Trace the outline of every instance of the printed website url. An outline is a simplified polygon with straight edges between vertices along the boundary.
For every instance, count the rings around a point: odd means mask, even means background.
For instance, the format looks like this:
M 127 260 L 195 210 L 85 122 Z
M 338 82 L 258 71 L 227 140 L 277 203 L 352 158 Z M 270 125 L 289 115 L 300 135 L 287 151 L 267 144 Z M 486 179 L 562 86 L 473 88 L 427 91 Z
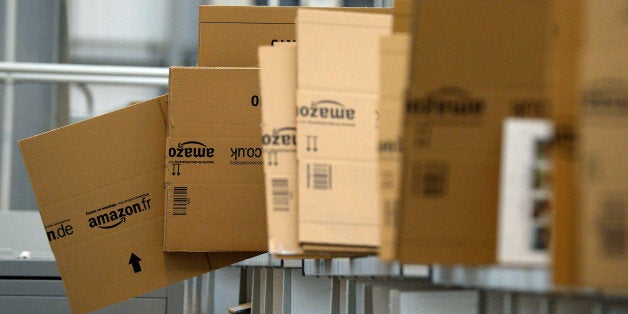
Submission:
M 261 165 L 264 163 L 261 161 L 230 161 L 230 164 L 233 165 Z

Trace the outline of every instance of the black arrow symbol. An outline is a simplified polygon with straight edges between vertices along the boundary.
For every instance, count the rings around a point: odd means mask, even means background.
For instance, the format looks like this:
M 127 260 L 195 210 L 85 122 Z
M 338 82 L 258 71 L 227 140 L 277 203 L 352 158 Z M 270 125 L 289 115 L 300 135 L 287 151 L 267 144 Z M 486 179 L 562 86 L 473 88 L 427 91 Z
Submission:
M 141 258 L 140 258 L 136 255 L 133 253 L 132 252 L 129 260 L 129 264 L 131 264 L 135 273 L 137 273 L 141 271 L 141 267 L 139 262 L 141 261 Z

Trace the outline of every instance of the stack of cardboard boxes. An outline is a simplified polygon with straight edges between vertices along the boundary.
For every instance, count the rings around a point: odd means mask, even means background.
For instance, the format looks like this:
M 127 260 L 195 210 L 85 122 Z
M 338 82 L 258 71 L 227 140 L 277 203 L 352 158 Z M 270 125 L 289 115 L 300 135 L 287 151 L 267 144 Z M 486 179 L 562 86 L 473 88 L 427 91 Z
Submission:
M 173 67 L 170 72 L 169 94 L 94 118 L 21 141 L 20 145 L 39 205 L 43 223 L 58 264 L 72 309 L 77 312 L 91 311 L 254 256 L 268 250 L 268 243 L 261 133 L 260 128 L 262 102 L 259 89 L 257 46 L 295 41 L 295 21 L 297 8 L 223 7 L 201 6 L 199 16 L 199 68 Z
M 547 99 L 553 100 L 570 123 L 575 115 L 560 108 L 570 98 L 554 92 L 559 84 L 570 84 L 570 65 L 578 60 L 560 45 L 577 46 L 570 30 L 576 21 L 550 14 L 567 8 L 548 1 L 423 0 L 415 2 L 397 1 L 394 30 L 411 32 L 393 34 L 393 21 L 388 11 L 359 12 L 286 8 L 200 6 L 199 66 L 170 68 L 169 94 L 19 142 L 39 206 L 44 225 L 74 312 L 90 311 L 265 252 L 284 258 L 306 258 L 379 254 L 383 260 L 431 264 L 491 264 L 496 262 L 501 129 L 507 116 L 545 118 L 552 112 Z M 576 230 L 563 219 L 548 228 L 558 227 L 553 246 L 555 268 L 565 264 L 568 271 L 554 270 L 565 283 L 581 282 L 624 289 L 626 280 L 596 281 L 589 270 L 580 281 L 571 280 L 576 258 L 591 271 L 602 267 L 618 272 L 626 269 L 624 230 L 626 200 L 621 185 L 623 156 L 607 154 L 606 146 L 618 144 L 625 131 L 625 69 L 625 45 L 617 38 L 592 35 L 582 62 L 586 113 L 582 120 L 582 158 L 587 160 L 584 208 L 601 208 L 566 221 L 584 220 L 582 231 L 600 235 L 583 241 L 583 256 L 560 259 Z M 574 189 L 555 190 L 553 202 L 560 203 Z M 574 164 L 557 162 L 555 170 L 568 171 Z M 590 60 L 599 55 L 610 62 L 602 66 Z M 608 258 L 596 263 L 599 245 Z M 558 218 L 574 211 L 555 210 Z M 558 24 L 559 33 L 550 32 Z

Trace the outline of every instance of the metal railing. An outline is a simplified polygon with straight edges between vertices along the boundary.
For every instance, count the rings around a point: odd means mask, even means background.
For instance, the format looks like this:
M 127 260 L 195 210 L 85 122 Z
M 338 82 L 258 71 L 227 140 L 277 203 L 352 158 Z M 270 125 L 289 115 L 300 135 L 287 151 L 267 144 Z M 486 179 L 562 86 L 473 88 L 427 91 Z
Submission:
M 14 110 L 15 106 L 14 91 L 15 83 L 19 81 L 62 82 L 69 83 L 76 82 L 87 83 L 156 86 L 168 86 L 168 68 L 117 66 L 105 66 L 43 63 L 23 63 L 7 61 L 8 62 L 0 62 L 0 78 L 3 82 L 4 87 L 2 133 L 1 144 L 2 153 L 0 157 L 0 212 L 9 211 L 10 201 L 10 192 L 12 169 L 11 170 L 13 147 Z M 6 54 L 7 60 L 11 60 L 15 50 Z

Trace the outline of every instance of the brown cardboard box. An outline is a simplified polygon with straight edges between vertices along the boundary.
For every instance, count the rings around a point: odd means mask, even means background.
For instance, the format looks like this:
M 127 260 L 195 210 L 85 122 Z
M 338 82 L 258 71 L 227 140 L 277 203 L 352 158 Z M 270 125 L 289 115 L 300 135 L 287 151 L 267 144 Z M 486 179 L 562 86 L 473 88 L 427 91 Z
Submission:
M 424 0 L 415 2 L 414 10 L 412 55 L 408 103 L 406 109 L 404 140 L 403 174 L 398 251 L 399 260 L 404 263 L 481 264 L 495 262 L 496 248 L 496 224 L 501 127 L 503 118 L 525 108 L 545 102 L 548 17 L 547 12 L 548 1 L 482 1 Z
M 262 142 L 264 153 L 264 169 L 266 185 L 266 205 L 268 229 L 269 252 L 279 259 L 327 258 L 345 256 L 355 256 L 354 252 L 350 254 L 313 252 L 304 252 L 298 242 L 298 195 L 296 143 L 296 79 L 297 75 L 296 62 L 296 43 L 280 43 L 273 46 L 264 46 L 259 48 L 260 72 L 260 92 L 265 104 L 262 108 Z
M 259 48 L 260 74 L 260 91 L 265 104 L 262 108 L 262 142 L 264 153 L 264 168 L 266 184 L 266 204 L 268 228 L 269 252 L 273 254 L 284 255 L 304 254 L 298 242 L 297 229 L 298 214 L 297 210 L 298 188 L 296 142 L 296 81 L 297 77 L 296 58 L 296 44 L 282 44 L 274 46 L 264 46 Z
M 276 42 L 295 42 L 295 36 L 294 21 L 297 9 L 293 7 L 263 7 L 245 6 L 241 7 L 221 6 L 199 6 L 199 15 L 198 66 L 222 66 L 245 67 L 258 65 L 257 56 L 257 47 L 265 45 L 272 45 Z
M 377 136 L 376 128 L 379 87 L 379 36 L 391 34 L 392 20 L 390 15 L 322 10 L 302 9 L 297 13 L 298 65 L 297 115 L 297 154 L 299 161 L 299 240 L 305 250 L 319 250 L 324 246 L 338 246 L 333 251 L 345 251 L 355 246 L 360 251 L 373 251 L 380 243 L 380 223 Z
M 398 209 L 401 180 L 401 136 L 403 129 L 402 121 L 405 102 L 409 68 L 409 50 L 410 36 L 406 33 L 396 33 L 380 39 L 380 62 L 381 84 L 381 96 L 379 106 L 378 134 L 379 138 L 379 161 L 381 200 L 381 242 L 379 250 L 379 255 L 382 260 L 391 261 L 396 257 L 397 230 L 398 224 Z
M 394 19 L 393 17 L 394 26 L 393 28 L 394 32 L 408 32 L 410 29 L 412 2 L 411 0 L 396 0 L 394 3 L 393 13 Z
M 211 66 L 247 67 L 258 65 L 257 50 L 259 46 L 272 45 L 277 42 L 292 42 L 296 41 L 295 30 L 295 20 L 298 7 L 231 6 L 205 6 L 199 6 L 198 66 Z M 339 10 L 374 12 L 390 12 L 390 9 L 376 8 L 343 8 Z M 327 8 L 331 10 L 338 10 L 333 8 Z
M 247 258 L 253 254 L 236 253 L 222 254 L 184 254 L 163 252 L 163 224 L 164 207 L 163 174 L 165 135 L 165 115 L 168 97 L 162 96 L 117 111 L 20 141 L 20 147 L 40 209 L 40 213 L 59 269 L 72 310 L 77 313 L 89 312 Z
M 578 249 L 577 259 L 578 281 L 585 286 L 626 293 L 628 289 L 628 204 L 628 44 L 625 37 L 628 32 L 628 20 L 625 13 L 628 12 L 628 3 L 624 1 L 610 1 L 602 2 L 582 1 L 582 22 L 583 20 L 581 54 L 577 69 L 579 69 L 578 91 L 580 106 L 577 122 L 579 139 L 576 143 L 578 171 L 577 207 Z
M 575 154 L 576 120 L 579 98 L 577 90 L 578 71 L 577 67 L 581 40 L 581 8 L 583 1 L 551 1 L 552 7 L 551 11 L 555 32 L 555 37 L 551 42 L 551 60 L 552 64 L 549 82 L 551 87 L 549 97 L 554 107 L 552 119 L 555 125 L 555 137 L 551 152 L 553 169 L 552 192 L 554 200 L 551 205 L 552 215 L 551 251 L 553 283 L 557 285 L 574 285 L 578 283 L 576 262 L 578 247 L 576 225 L 577 218 L 576 203 L 577 196 L 576 189 L 576 167 Z
M 258 75 L 258 68 L 192 68 L 172 67 L 170 71 L 169 96 L 168 135 L 165 148 L 166 158 L 165 176 L 166 188 L 165 251 L 221 252 L 226 251 L 261 252 L 267 251 L 267 237 L 264 181 L 260 127 L 261 120 Z

